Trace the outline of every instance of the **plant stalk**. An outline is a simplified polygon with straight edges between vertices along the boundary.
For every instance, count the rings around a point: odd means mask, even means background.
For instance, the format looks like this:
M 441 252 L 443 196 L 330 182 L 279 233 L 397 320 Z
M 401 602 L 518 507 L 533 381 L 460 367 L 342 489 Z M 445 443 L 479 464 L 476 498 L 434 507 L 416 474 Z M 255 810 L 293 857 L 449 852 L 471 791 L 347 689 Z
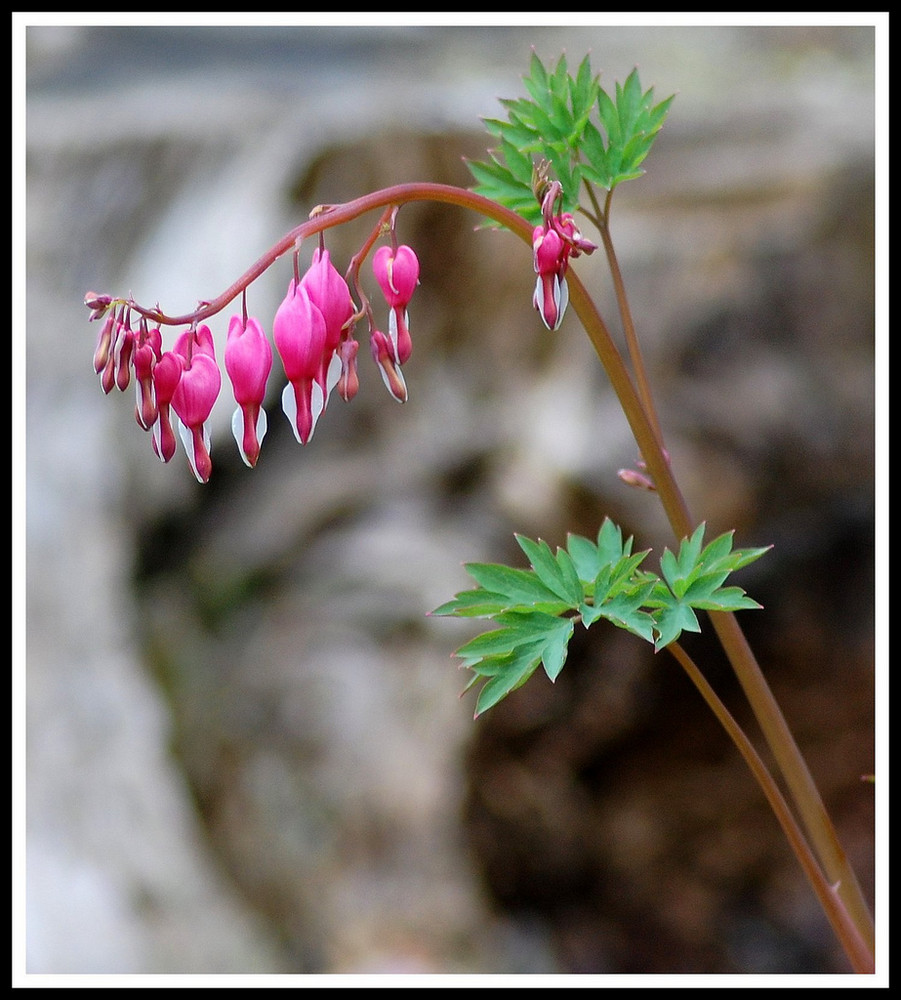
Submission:
M 857 879 L 840 844 L 819 792 L 779 707 L 734 615 L 725 611 L 710 614 L 713 627 L 736 674 L 790 792 L 829 881 L 834 885 L 868 946 L 875 948 L 875 936 L 872 918 Z M 567 276 L 571 303 L 578 315 L 613 385 L 677 539 L 689 536 L 697 525 L 673 476 L 669 461 L 606 326 L 581 282 L 571 271 Z
M 736 746 L 764 793 L 808 879 L 855 972 L 869 974 L 875 973 L 875 964 L 872 952 L 846 908 L 842 899 L 827 881 L 778 787 L 755 749 L 739 725 L 731 715 L 694 662 L 680 645 L 675 642 L 666 647 L 679 663 Z
M 815 785 L 783 717 L 734 616 L 718 612 L 710 616 L 725 651 L 737 675 L 781 771 L 826 873 L 870 950 L 875 945 L 872 919 L 857 881 L 844 854 Z M 510 230 L 530 246 L 532 227 L 525 219 L 495 202 L 464 188 L 424 182 L 398 185 L 377 191 L 340 205 L 319 207 L 312 212 L 309 219 L 285 235 L 220 296 L 201 303 L 194 312 L 170 318 L 157 307 L 145 308 L 128 299 L 127 307 L 159 325 L 191 325 L 220 312 L 283 255 L 298 249 L 303 239 L 337 225 L 347 223 L 373 210 L 418 201 L 437 201 L 470 209 Z M 624 361 L 594 303 L 571 268 L 567 275 L 571 303 L 595 349 L 617 395 L 677 539 L 689 536 L 697 526 L 674 478 L 659 435 L 646 383 L 647 406 L 633 383 Z

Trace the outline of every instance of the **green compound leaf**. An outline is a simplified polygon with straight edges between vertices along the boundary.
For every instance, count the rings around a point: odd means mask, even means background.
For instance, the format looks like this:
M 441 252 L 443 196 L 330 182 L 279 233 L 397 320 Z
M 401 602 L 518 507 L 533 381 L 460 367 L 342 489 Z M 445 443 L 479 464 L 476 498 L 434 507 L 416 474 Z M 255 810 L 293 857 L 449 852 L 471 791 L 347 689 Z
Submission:
M 522 79 L 529 97 L 500 100 L 509 120 L 492 118 L 484 120 L 489 133 L 500 142 L 498 147 L 490 151 L 488 161 L 468 161 L 476 183 L 475 191 L 507 206 L 535 225 L 541 223 L 541 210 L 532 188 L 532 167 L 545 160 L 563 188 L 563 211 L 573 213 L 578 206 L 581 185 L 585 182 L 610 190 L 622 182 L 642 176 L 642 165 L 664 121 L 673 97 L 655 104 L 653 88 L 643 90 L 636 68 L 622 84 L 617 83 L 612 97 L 601 87 L 598 76 L 593 73 L 587 55 L 573 77 L 563 56 L 551 70 L 533 52 L 528 75 Z
M 475 709 L 478 716 L 522 685 L 540 665 L 553 682 L 564 666 L 568 645 L 578 620 L 587 629 L 602 619 L 662 649 L 679 638 L 683 631 L 700 631 L 696 610 L 731 611 L 761 607 L 739 587 L 723 585 L 731 572 L 762 556 L 768 548 L 732 550 L 733 535 L 730 531 L 704 546 L 704 523 L 679 544 L 678 554 L 666 549 L 660 560 L 663 577 L 640 568 L 649 552 L 632 553 L 632 538 L 624 539 L 620 528 L 606 518 L 595 541 L 570 533 L 565 547 L 553 551 L 546 542 L 516 535 L 516 541 L 530 563 L 529 570 L 492 563 L 468 563 L 465 568 L 479 586 L 459 593 L 432 614 L 490 619 L 497 627 L 460 646 L 455 655 L 472 674 L 466 690 L 483 681 Z

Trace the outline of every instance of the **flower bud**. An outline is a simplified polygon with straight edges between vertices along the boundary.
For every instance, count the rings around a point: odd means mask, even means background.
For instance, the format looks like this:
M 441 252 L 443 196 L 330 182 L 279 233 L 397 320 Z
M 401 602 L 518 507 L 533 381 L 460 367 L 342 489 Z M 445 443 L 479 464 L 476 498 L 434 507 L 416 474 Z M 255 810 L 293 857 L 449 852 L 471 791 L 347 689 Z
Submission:
M 101 318 L 107 311 L 113 299 L 108 295 L 103 295 L 90 291 L 85 295 L 84 304 L 91 310 L 90 321 Z
M 338 392 L 347 403 L 357 394 L 359 387 L 359 379 L 357 369 L 357 358 L 359 343 L 354 339 L 347 338 L 339 345 L 339 355 L 341 362 L 341 374 L 337 386 Z
M 162 340 L 160 330 L 157 328 L 149 331 L 144 330 L 139 336 L 138 343 L 134 350 L 132 363 L 134 368 L 137 394 L 135 417 L 138 423 L 144 430 L 149 430 L 157 420 L 158 411 L 153 382 L 153 370 L 161 355 Z
M 113 335 L 116 329 L 117 318 L 114 312 L 109 315 L 101 328 L 93 360 L 94 370 L 98 375 L 104 370 L 109 360 L 112 348 Z
M 395 400 L 402 403 L 407 401 L 408 395 L 404 379 L 399 366 L 396 362 L 394 346 L 389 337 L 379 330 L 373 330 L 370 337 L 370 347 L 373 358 L 380 370 L 384 384 Z

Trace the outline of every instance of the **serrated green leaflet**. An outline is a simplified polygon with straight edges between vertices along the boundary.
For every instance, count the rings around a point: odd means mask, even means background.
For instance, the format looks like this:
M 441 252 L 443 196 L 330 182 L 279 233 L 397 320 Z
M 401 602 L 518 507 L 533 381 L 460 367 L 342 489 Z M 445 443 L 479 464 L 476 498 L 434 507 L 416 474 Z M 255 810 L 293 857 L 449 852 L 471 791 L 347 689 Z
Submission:
M 566 603 L 568 609 L 576 607 L 583 598 L 583 589 L 572 558 L 565 550 L 558 549 L 557 554 L 552 553 L 548 545 L 542 541 L 535 542 L 521 535 L 516 535 L 516 540 L 530 561 L 533 570 L 544 585 Z
M 488 678 L 477 699 L 476 715 L 481 714 L 523 684 L 540 664 L 551 681 L 555 680 L 563 666 L 573 629 L 572 620 L 535 612 L 518 612 L 499 615 L 496 619 L 503 627 L 477 637 L 464 645 L 455 654 L 467 668 L 474 672 L 474 677 L 469 686 L 483 678 Z

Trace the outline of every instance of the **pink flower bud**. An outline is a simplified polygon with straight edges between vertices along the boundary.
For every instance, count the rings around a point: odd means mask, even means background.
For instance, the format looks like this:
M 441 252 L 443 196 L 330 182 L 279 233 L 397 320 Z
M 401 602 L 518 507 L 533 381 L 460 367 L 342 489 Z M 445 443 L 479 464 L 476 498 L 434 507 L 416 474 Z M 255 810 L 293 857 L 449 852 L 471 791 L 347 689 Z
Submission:
M 131 362 L 135 340 L 133 330 L 126 329 L 117 341 L 116 354 L 116 385 L 120 391 L 125 391 L 130 383 L 131 373 Z
M 108 308 L 112 301 L 111 296 L 104 294 L 97 293 L 93 291 L 89 291 L 85 294 L 84 303 L 92 312 L 92 314 L 102 314 Z M 99 318 L 93 315 L 92 318 Z
M 153 381 L 153 371 L 161 355 L 162 339 L 160 329 L 148 330 L 139 333 L 132 361 L 134 367 L 137 397 L 135 414 L 138 424 L 145 430 L 149 430 L 157 420 L 158 410 Z
M 618 478 L 627 485 L 633 487 L 652 492 L 656 490 L 654 483 L 647 475 L 634 469 L 620 469 L 617 474 Z
M 317 248 L 314 252 L 311 265 L 299 283 L 307 292 L 311 301 L 323 315 L 326 327 L 325 351 L 336 351 L 341 339 L 342 332 L 354 315 L 355 309 L 348 285 L 331 262 L 328 250 Z
M 372 356 L 379 368 L 385 385 L 395 400 L 402 403 L 407 401 L 408 395 L 404 379 L 399 366 L 396 362 L 394 346 L 389 337 L 380 331 L 373 330 L 370 337 L 370 345 Z
M 101 328 L 93 360 L 94 370 L 98 375 L 103 371 L 109 360 L 112 348 L 113 335 L 116 329 L 117 318 L 113 311 L 107 318 Z
M 337 386 L 339 393 L 344 400 L 348 402 L 357 394 L 359 387 L 359 379 L 357 371 L 357 358 L 359 343 L 354 339 L 349 338 L 342 341 L 339 347 L 339 355 L 341 362 L 341 374 Z
M 205 324 L 195 327 L 190 327 L 177 338 L 173 350 L 184 358 L 188 363 L 198 353 L 203 353 L 215 359 L 215 347 L 210 328 Z
M 238 407 L 233 414 L 232 429 L 243 460 L 250 467 L 254 467 L 258 459 L 262 441 L 267 429 L 266 413 L 262 406 L 265 396 L 267 380 L 272 366 L 272 350 L 259 322 L 253 318 L 248 318 L 245 325 L 243 317 L 235 315 L 230 320 L 225 351 L 225 366 L 233 387 L 234 394 Z

